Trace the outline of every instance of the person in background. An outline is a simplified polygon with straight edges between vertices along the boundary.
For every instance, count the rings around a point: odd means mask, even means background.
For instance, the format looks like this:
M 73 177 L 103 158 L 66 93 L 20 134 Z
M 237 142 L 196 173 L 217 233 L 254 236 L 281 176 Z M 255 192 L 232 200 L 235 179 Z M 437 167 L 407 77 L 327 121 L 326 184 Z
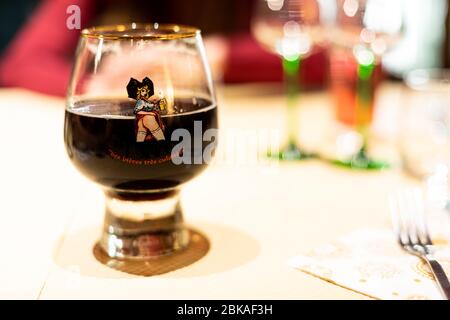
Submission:
M 282 70 L 280 58 L 265 51 L 250 35 L 251 14 L 255 0 L 233 0 L 221 1 L 199 0 L 170 0 L 153 2 L 141 0 L 128 1 L 112 0 L 43 0 L 4 53 L 0 62 L 0 85 L 26 88 L 47 94 L 61 96 L 65 95 L 70 75 L 73 55 L 79 36 L 80 30 L 71 30 L 65 25 L 68 17 L 67 8 L 72 5 L 77 5 L 81 12 L 81 28 L 97 25 L 149 21 L 163 23 L 176 23 L 196 26 L 202 30 L 205 37 L 205 45 L 215 78 L 230 83 L 272 81 L 282 81 Z M 304 87 L 320 87 L 325 84 L 327 71 L 326 54 L 322 49 L 302 62 L 301 76 Z

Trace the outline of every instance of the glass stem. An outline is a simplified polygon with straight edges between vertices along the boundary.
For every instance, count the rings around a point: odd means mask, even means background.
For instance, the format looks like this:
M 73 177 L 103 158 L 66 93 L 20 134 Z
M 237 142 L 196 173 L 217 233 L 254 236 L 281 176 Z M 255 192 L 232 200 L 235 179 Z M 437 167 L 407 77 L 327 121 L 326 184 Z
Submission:
M 373 96 L 372 83 L 373 77 L 372 77 L 375 65 L 374 63 L 366 65 L 362 64 L 358 64 L 358 75 L 357 90 L 358 116 L 357 114 L 358 132 L 361 134 L 363 141 L 359 154 L 364 156 L 367 150 L 368 140 L 368 127 L 370 122 L 371 112 L 374 97 Z
M 283 58 L 283 69 L 287 95 L 287 101 L 288 131 L 288 147 L 291 148 L 297 147 L 297 123 L 298 125 L 296 110 L 297 112 L 297 107 L 299 92 L 299 81 L 298 77 L 300 65 L 300 57 L 294 59 L 289 59 Z
M 189 233 L 184 224 L 182 211 L 179 201 L 179 195 L 178 190 L 164 190 L 147 193 L 137 193 L 126 191 L 118 193 L 111 190 L 105 190 L 106 201 L 104 226 L 100 244 L 104 251 L 112 258 L 143 259 L 164 255 L 186 247 L 189 242 Z

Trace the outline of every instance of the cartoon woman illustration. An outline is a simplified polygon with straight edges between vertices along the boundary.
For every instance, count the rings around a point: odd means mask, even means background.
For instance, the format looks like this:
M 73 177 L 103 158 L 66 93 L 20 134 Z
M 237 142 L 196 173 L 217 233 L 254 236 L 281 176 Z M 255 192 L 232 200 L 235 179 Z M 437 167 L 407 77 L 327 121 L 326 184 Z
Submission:
M 165 104 L 165 99 L 155 95 L 153 82 L 146 76 L 141 83 L 137 79 L 131 78 L 127 86 L 128 97 L 137 100 L 134 108 L 135 120 L 135 127 L 136 141 L 141 142 L 153 140 L 165 140 L 164 133 L 164 125 L 160 116 L 159 112 Z

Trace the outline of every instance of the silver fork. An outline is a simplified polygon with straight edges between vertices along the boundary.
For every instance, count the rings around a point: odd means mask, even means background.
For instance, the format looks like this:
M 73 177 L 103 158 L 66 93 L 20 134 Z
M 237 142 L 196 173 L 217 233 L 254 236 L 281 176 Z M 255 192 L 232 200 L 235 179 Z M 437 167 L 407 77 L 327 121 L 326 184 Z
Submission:
M 436 259 L 434 255 L 435 249 L 428 231 L 425 216 L 423 194 L 419 188 L 410 187 L 399 191 L 389 197 L 389 201 L 393 227 L 399 243 L 402 248 L 407 252 L 416 256 L 427 262 L 433 274 L 437 284 L 443 296 L 450 301 L 450 283 L 442 267 Z

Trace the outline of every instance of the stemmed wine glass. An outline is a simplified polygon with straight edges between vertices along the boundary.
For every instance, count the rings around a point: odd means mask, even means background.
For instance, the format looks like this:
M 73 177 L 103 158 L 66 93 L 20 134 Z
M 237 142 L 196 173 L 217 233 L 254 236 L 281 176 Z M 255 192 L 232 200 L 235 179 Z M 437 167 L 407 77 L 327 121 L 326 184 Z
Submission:
M 76 58 L 68 90 L 65 117 L 64 137 L 68 156 L 79 171 L 102 187 L 106 197 L 106 206 L 104 226 L 99 244 L 109 257 L 123 259 L 145 259 L 172 253 L 188 246 L 191 234 L 185 227 L 179 199 L 179 192 L 182 184 L 192 179 L 205 169 L 213 156 L 217 141 L 217 107 L 212 80 L 199 30 L 189 26 L 132 23 L 128 25 L 118 25 L 88 28 L 82 31 L 76 54 Z
M 259 43 L 265 48 L 281 57 L 285 81 L 287 96 L 287 101 L 288 121 L 287 125 L 288 137 L 288 143 L 278 154 L 269 156 L 274 156 L 282 160 L 298 160 L 308 158 L 314 155 L 305 151 L 299 147 L 297 139 L 297 124 L 296 114 L 299 90 L 299 69 L 301 64 L 301 60 L 312 52 L 315 43 L 320 41 L 323 37 L 321 30 L 319 11 L 320 1 L 314 0 L 261 0 L 257 2 L 252 23 L 252 33 Z
M 387 167 L 388 163 L 370 157 L 368 153 L 368 132 L 372 117 L 376 91 L 380 78 L 382 56 L 401 39 L 403 32 L 403 11 L 402 0 L 320 0 L 323 4 L 321 12 L 323 28 L 330 44 L 331 64 L 331 88 L 337 104 L 337 112 L 339 121 L 356 129 L 362 139 L 361 145 L 356 153 L 344 159 L 332 160 L 336 164 L 347 167 L 361 169 L 379 169 Z

